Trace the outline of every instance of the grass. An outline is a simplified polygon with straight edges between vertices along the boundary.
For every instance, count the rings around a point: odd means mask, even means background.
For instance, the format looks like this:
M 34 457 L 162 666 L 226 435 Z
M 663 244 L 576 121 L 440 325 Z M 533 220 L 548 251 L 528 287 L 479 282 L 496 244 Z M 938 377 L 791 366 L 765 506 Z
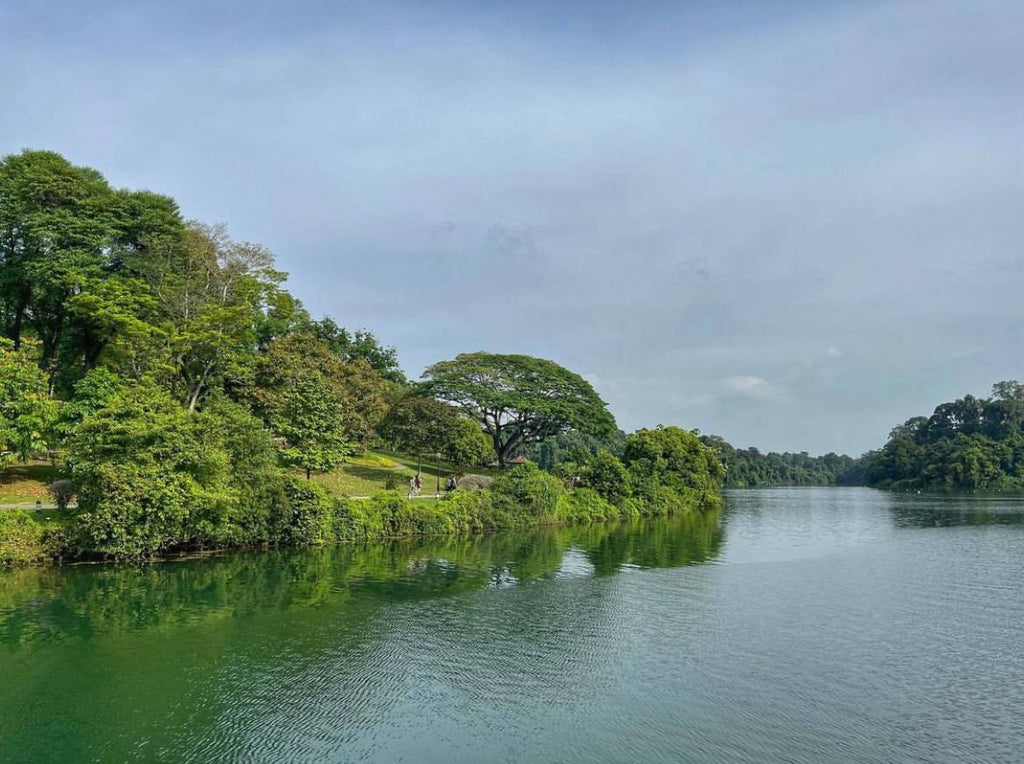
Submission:
M 46 487 L 60 476 L 58 470 L 47 461 L 30 461 L 23 464 L 12 464 L 0 471 L 0 505 L 22 505 L 33 506 L 37 500 L 52 506 L 52 500 Z
M 313 475 L 312 479 L 333 494 L 341 496 L 368 496 L 385 489 L 389 478 L 394 479 L 400 492 L 408 492 L 409 480 L 416 474 L 420 461 L 416 455 L 374 451 L 368 451 L 361 456 L 352 458 L 333 472 Z M 422 495 L 432 495 L 437 487 L 439 475 L 442 493 L 444 489 L 444 478 L 455 470 L 454 465 L 431 459 L 422 459 Z M 497 470 L 474 466 L 469 472 L 490 475 L 496 474 Z M 296 471 L 297 476 L 303 475 L 302 471 Z

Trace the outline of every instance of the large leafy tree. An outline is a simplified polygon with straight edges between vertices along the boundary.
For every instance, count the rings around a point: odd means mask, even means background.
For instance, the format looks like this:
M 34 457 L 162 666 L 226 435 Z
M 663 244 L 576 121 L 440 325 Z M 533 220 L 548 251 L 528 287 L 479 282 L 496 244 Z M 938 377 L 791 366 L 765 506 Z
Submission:
M 458 426 L 459 412 L 455 407 L 430 397 L 407 395 L 400 399 L 391 407 L 379 428 L 379 434 L 393 450 L 404 451 L 418 455 L 440 453 Z
M 424 373 L 423 392 L 459 407 L 470 418 L 476 420 L 491 438 L 498 461 L 502 465 L 522 447 L 560 433 L 575 430 L 597 434 L 613 431 L 615 423 L 605 404 L 586 380 L 552 361 L 524 355 L 509 355 L 478 352 L 460 355 L 454 359 L 432 365 Z
M 170 343 L 183 399 L 192 410 L 218 380 L 245 378 L 251 372 L 269 297 L 277 293 L 285 274 L 274 269 L 272 253 L 257 245 L 232 240 L 223 227 L 190 223 L 181 246 L 168 252 L 166 262 L 151 261 L 149 277 L 162 310 L 171 319 Z
M 119 279 L 135 280 L 138 265 L 159 250 L 172 246 L 181 235 L 182 223 L 174 200 L 148 192 L 114 190 L 95 169 L 76 167 L 54 152 L 27 151 L 0 159 L 0 317 L 5 335 L 18 346 L 27 331 L 40 341 L 40 364 L 50 375 L 51 388 L 69 388 L 76 379 L 99 362 L 105 347 L 120 330 L 137 332 L 136 297 L 146 289 L 140 281 L 122 288 Z
M 318 321 L 310 321 L 306 330 L 326 344 L 337 355 L 345 361 L 365 361 L 373 370 L 386 379 L 396 383 L 402 383 L 406 381 L 398 363 L 397 352 L 394 347 L 382 345 L 373 333 L 366 330 L 358 330 L 353 333 L 337 325 L 333 319 L 327 317 Z
M 386 414 L 394 395 L 393 384 L 382 378 L 362 359 L 346 360 L 338 355 L 327 345 L 309 333 L 295 333 L 274 340 L 255 361 L 252 375 L 239 394 L 250 401 L 254 408 L 268 419 L 282 392 L 294 387 L 301 378 L 315 375 L 321 377 L 325 389 L 344 411 L 344 431 L 347 438 L 354 442 L 364 442 L 375 434 L 378 426 Z
M 307 478 L 312 471 L 328 471 L 338 465 L 352 450 L 353 443 L 371 433 L 386 409 L 387 383 L 375 376 L 366 364 L 356 364 L 357 370 L 338 357 L 321 341 L 309 334 L 294 334 L 275 340 L 257 360 L 251 382 L 239 393 L 284 441 L 283 453 L 287 461 L 306 470 Z

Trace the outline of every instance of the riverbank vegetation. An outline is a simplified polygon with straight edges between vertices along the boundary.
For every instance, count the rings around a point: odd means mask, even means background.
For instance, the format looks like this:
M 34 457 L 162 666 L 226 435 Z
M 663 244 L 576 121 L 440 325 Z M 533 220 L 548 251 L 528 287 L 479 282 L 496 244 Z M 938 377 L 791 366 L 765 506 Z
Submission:
M 885 446 L 865 458 L 868 484 L 884 488 L 903 489 L 1024 490 L 1024 384 L 1012 380 L 996 383 L 989 398 L 976 398 L 970 395 L 937 406 L 930 417 L 918 416 L 893 429 Z
M 429 367 L 421 383 L 409 382 L 401 371 L 396 352 L 367 331 L 348 331 L 328 317 L 316 319 L 283 286 L 286 277 L 263 246 L 231 239 L 224 227 L 184 220 L 174 199 L 154 193 L 113 188 L 96 170 L 75 166 L 53 152 L 24 151 L 0 162 L 0 466 L 50 463 L 48 490 L 61 510 L 50 519 L 1 508 L 0 562 L 24 562 L 53 557 L 134 559 L 194 549 L 379 539 L 664 515 L 717 506 L 723 471 L 717 457 L 692 432 L 669 426 L 621 437 L 604 402 L 583 377 L 548 360 L 512 354 L 468 353 Z M 478 476 L 440 500 L 407 498 L 408 464 L 369 498 L 356 498 L 338 471 L 386 445 L 442 467 L 446 479 L 474 471 Z M 572 461 L 548 472 L 524 461 L 530 448 L 564 434 L 623 446 L 618 455 L 601 446 L 575 455 Z

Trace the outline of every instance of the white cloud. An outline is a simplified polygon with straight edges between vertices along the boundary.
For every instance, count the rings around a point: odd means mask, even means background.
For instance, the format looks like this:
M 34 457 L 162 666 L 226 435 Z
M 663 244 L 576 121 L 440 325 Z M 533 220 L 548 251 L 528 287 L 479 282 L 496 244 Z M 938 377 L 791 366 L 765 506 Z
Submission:
M 732 375 L 724 378 L 723 383 L 726 389 L 730 392 L 756 400 L 771 400 L 779 397 L 779 390 L 768 381 L 760 377 L 751 375 Z

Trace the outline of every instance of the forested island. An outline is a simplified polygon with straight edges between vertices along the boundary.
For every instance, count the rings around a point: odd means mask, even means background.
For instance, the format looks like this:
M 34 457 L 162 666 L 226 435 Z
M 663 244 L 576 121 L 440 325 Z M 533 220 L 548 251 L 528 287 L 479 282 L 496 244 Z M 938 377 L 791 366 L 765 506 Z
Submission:
M 57 153 L 27 150 L 0 160 L 0 466 L 48 464 L 53 512 L 0 509 L 0 563 L 66 559 L 137 559 L 183 551 L 263 545 L 313 544 L 666 515 L 718 507 L 724 468 L 713 450 L 687 429 L 664 427 L 622 435 L 600 397 L 581 376 L 547 360 L 521 355 L 467 353 L 429 367 L 419 383 L 405 379 L 393 350 L 367 331 L 349 332 L 328 318 L 314 319 L 282 285 L 286 277 L 265 247 L 231 239 L 224 227 L 184 220 L 174 199 L 154 193 L 112 188 L 98 171 L 73 165 Z M 391 478 L 365 498 L 328 489 L 329 482 L 315 480 L 356 459 L 388 461 L 374 449 L 400 449 L 419 460 L 408 491 Z M 600 444 L 550 472 L 525 459 L 528 450 L 565 433 L 578 433 Z M 425 455 L 445 472 L 445 496 L 421 497 L 418 474 Z

